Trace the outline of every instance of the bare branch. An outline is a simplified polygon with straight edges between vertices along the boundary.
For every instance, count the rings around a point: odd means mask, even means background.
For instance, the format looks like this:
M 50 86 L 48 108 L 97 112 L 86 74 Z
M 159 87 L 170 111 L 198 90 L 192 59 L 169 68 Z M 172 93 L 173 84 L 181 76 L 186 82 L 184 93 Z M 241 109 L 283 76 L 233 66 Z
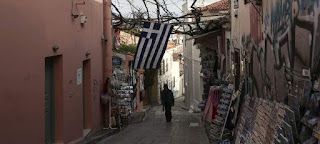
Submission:
M 196 9 L 194 6 L 197 1 L 198 0 L 194 0 L 191 6 L 192 9 Z
M 160 6 L 158 5 L 160 5 L 157 0 L 154 0 L 156 4 L 157 8 L 157 15 L 158 21 L 160 24 Z
M 132 8 L 132 14 L 131 18 L 124 18 L 119 9 L 113 4 L 112 5 L 115 9 L 117 13 L 113 13 L 113 27 L 122 30 L 129 30 L 138 31 L 142 27 L 144 22 L 153 22 L 157 21 L 158 23 L 162 22 L 163 23 L 167 23 L 174 26 L 174 29 L 172 33 L 176 33 L 185 34 L 192 36 L 211 31 L 214 29 L 221 28 L 223 24 L 229 22 L 230 18 L 227 13 L 212 14 L 204 16 L 200 8 L 195 7 L 197 0 L 194 0 L 191 6 L 192 10 L 188 13 L 184 15 L 180 16 L 174 16 L 174 14 L 168 10 L 167 3 L 163 0 L 162 4 L 157 0 L 149 1 L 151 0 L 142 0 L 144 4 L 145 10 L 135 7 L 130 0 L 126 0 Z M 155 5 L 157 7 L 156 12 L 152 11 L 149 11 L 148 4 Z M 201 18 L 206 17 L 211 17 L 214 16 L 222 16 L 219 18 L 215 18 L 212 20 L 201 20 Z M 150 12 L 156 14 L 156 18 L 150 17 Z M 186 21 L 187 18 L 191 18 L 193 21 Z M 161 10 L 165 13 L 161 15 L 160 10 Z M 183 31 L 180 29 L 183 28 Z
M 146 4 L 145 0 L 143 0 L 143 2 L 147 12 L 148 19 L 150 22 L 150 16 L 148 8 Z

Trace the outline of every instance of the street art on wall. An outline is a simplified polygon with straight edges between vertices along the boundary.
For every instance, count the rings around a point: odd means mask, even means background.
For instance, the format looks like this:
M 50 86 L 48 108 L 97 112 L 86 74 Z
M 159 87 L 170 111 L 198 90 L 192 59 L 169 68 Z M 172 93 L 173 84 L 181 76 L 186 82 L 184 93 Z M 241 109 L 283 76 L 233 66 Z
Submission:
M 233 36 L 237 45 L 242 48 L 242 57 L 246 64 L 244 64 L 246 84 L 244 106 L 240 120 L 237 130 L 236 143 L 303 143 L 314 138 L 311 134 L 316 131 L 320 133 L 320 125 L 308 127 L 308 121 L 316 120 L 319 115 L 320 97 L 319 93 L 320 61 L 320 0 L 263 0 L 263 5 L 254 6 L 254 0 L 252 5 L 246 5 L 246 8 L 250 7 L 250 33 L 245 25 L 234 25 L 244 32 L 234 32 L 241 34 Z M 273 117 L 267 122 L 263 116 L 267 116 L 269 111 L 272 115 L 265 118 Z M 280 122 L 276 117 L 285 118 Z M 256 108 L 255 106 L 262 106 L 262 108 Z M 245 10 L 240 7 L 239 10 Z M 238 19 L 242 18 L 240 14 Z
M 320 15 L 319 14 L 319 0 L 270 0 L 266 1 L 265 28 L 265 36 L 267 43 L 271 44 L 273 49 L 276 61 L 277 67 L 280 68 L 286 63 L 282 62 L 288 59 L 287 62 L 289 68 L 296 68 L 295 70 L 301 70 L 297 69 L 299 65 L 295 65 L 295 61 L 300 61 L 304 67 L 307 67 L 311 69 L 312 74 L 315 74 L 319 72 L 318 68 L 319 54 L 319 46 L 316 42 L 319 38 L 319 24 L 318 20 Z M 281 54 L 282 51 L 287 51 L 288 55 Z M 270 14 L 271 18 L 268 18 Z
M 319 76 L 320 68 L 319 62 L 320 58 L 320 0 L 266 0 L 263 4 L 263 15 L 259 18 L 264 22 L 251 20 L 251 35 L 242 35 L 241 40 L 244 51 L 249 51 L 245 54 L 251 54 L 251 61 L 250 66 L 253 67 L 251 79 L 254 89 L 255 94 L 259 97 L 270 99 L 274 99 L 285 103 L 286 97 L 292 85 L 301 83 L 301 81 L 311 81 L 315 79 Z M 305 70 L 310 71 L 310 77 L 306 77 L 301 74 Z M 264 36 L 260 39 L 256 37 L 262 35 Z M 253 18 L 260 17 L 255 14 Z M 257 27 L 262 31 L 256 31 Z M 260 28 L 261 22 L 263 26 Z M 253 15 L 251 11 L 249 12 Z

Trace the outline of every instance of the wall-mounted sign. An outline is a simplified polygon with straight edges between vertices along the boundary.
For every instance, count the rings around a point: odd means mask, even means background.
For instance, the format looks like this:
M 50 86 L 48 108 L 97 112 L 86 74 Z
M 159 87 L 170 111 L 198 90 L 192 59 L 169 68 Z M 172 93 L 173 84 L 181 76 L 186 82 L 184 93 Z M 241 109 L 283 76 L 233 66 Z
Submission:
M 303 69 L 302 71 L 302 75 L 306 77 L 310 77 L 310 69 Z
M 113 67 L 114 66 L 120 66 L 122 63 L 122 58 L 117 57 L 113 57 L 112 60 Z

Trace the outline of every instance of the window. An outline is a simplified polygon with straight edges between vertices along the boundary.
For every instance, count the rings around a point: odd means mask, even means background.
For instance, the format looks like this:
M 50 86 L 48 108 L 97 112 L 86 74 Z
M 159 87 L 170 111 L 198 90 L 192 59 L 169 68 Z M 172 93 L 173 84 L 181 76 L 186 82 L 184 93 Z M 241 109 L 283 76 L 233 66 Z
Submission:
M 171 69 L 172 69 L 173 59 L 173 55 L 169 58 L 171 59 L 170 68 Z
M 167 72 L 169 67 L 168 66 L 168 59 L 166 59 L 166 71 L 164 72 Z
M 160 89 L 161 92 L 164 88 L 164 84 L 165 83 L 161 82 Z
M 226 69 L 227 73 L 230 73 L 231 71 L 231 59 L 230 52 L 231 54 L 230 49 L 230 41 L 231 40 L 227 39 L 227 45 L 226 60 Z
M 161 68 L 160 72 L 161 70 L 161 75 L 165 74 L 164 73 L 165 65 L 164 66 L 164 61 L 162 59 L 161 64 Z
M 166 71 L 167 68 L 167 64 L 166 66 L 167 60 L 165 59 L 163 63 L 163 73 L 165 74 L 167 70 Z
M 160 70 L 160 75 L 164 74 L 163 73 L 162 68 L 163 70 L 163 60 L 161 61 Z

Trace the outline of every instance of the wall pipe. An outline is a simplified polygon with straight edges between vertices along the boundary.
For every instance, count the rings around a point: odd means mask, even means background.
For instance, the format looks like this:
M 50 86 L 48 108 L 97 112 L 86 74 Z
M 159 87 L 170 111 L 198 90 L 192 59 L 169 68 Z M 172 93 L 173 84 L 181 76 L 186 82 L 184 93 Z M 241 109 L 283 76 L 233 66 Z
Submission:
M 111 7 L 111 0 L 103 0 L 103 55 L 103 81 L 105 82 L 107 78 L 110 78 L 111 80 L 112 66 L 112 26 Z M 104 115 L 107 110 L 109 119 L 107 123 L 108 123 L 108 128 L 111 128 L 111 99 L 109 99 L 108 109 L 106 110 L 105 108 Z

